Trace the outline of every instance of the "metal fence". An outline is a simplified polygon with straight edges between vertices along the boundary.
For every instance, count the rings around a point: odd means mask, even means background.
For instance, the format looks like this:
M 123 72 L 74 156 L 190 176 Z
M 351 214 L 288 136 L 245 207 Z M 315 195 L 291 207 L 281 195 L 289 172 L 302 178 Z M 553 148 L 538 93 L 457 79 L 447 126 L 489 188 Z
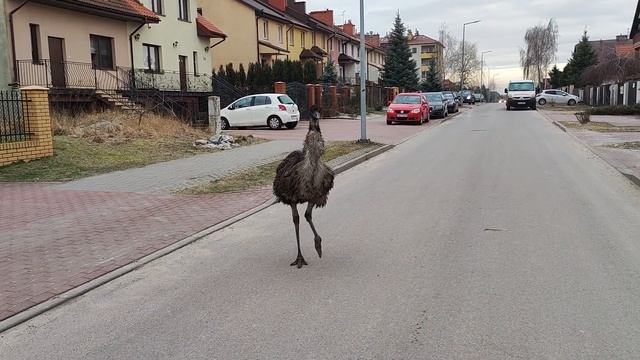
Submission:
M 20 92 L 11 90 L 7 91 L 0 91 L 0 143 L 19 142 L 29 140 L 30 134 L 29 124 L 26 118 L 26 111 L 27 101 L 22 98 Z
M 308 105 L 307 96 L 307 89 L 305 84 L 297 82 L 292 82 L 286 84 L 286 93 L 297 105 L 301 114 L 301 118 L 307 118 Z

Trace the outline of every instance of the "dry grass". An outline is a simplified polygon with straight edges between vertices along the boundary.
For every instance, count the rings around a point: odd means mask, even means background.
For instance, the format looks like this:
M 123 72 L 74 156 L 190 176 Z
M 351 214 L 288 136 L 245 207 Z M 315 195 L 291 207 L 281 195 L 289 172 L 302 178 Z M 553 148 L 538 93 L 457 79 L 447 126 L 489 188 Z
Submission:
M 166 118 L 151 114 L 145 116 L 140 124 L 137 117 L 126 113 L 112 112 L 100 113 L 73 117 L 63 114 L 52 114 L 54 137 L 54 156 L 29 162 L 18 163 L 0 168 L 0 181 L 64 181 L 119 170 L 149 165 L 154 163 L 188 157 L 200 153 L 214 152 L 218 150 L 196 149 L 193 145 L 194 139 L 207 139 L 208 133 L 201 129 L 197 129 L 174 119 Z M 243 146 L 264 141 L 250 137 L 236 137 L 237 142 Z
M 590 110 L 592 107 L 588 105 L 581 104 L 577 104 L 573 106 L 566 105 L 562 104 L 555 104 L 549 103 L 545 105 L 538 105 L 539 109 L 544 110 L 550 111 L 567 112 L 573 113 L 578 112 Z
M 561 124 L 568 128 L 601 132 L 640 132 L 640 126 L 616 126 L 610 123 L 606 122 L 590 122 L 583 124 L 577 122 L 569 121 L 560 121 Z
M 608 147 L 620 149 L 633 150 L 640 150 L 640 141 L 636 141 L 634 142 L 627 142 L 616 144 L 609 145 Z
M 276 170 L 281 161 L 275 161 L 232 175 L 207 183 L 184 189 L 179 193 L 194 195 L 220 193 L 261 188 L 271 186 L 275 177 Z M 352 152 L 367 148 L 373 149 L 379 147 L 378 143 L 362 144 L 354 142 L 334 142 L 327 145 L 323 159 L 329 161 L 348 154 Z

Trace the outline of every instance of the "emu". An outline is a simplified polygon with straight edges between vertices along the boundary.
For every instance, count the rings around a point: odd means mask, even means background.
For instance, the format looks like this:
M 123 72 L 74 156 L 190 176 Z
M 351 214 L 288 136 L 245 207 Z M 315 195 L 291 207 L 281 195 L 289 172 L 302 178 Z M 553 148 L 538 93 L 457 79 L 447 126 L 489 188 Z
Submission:
M 324 207 L 327 202 L 328 195 L 333 186 L 335 174 L 332 169 L 325 164 L 322 158 L 324 151 L 324 141 L 319 127 L 320 111 L 319 106 L 313 105 L 310 109 L 309 129 L 305 139 L 302 151 L 298 150 L 291 152 L 278 166 L 273 185 L 273 192 L 278 201 L 291 207 L 296 236 L 298 251 L 297 259 L 290 265 L 300 268 L 307 264 L 301 253 L 300 245 L 298 204 L 308 203 L 305 213 L 305 218 L 309 224 L 314 234 L 315 248 L 320 258 L 322 257 L 321 237 L 317 232 L 312 220 L 312 211 L 314 207 Z

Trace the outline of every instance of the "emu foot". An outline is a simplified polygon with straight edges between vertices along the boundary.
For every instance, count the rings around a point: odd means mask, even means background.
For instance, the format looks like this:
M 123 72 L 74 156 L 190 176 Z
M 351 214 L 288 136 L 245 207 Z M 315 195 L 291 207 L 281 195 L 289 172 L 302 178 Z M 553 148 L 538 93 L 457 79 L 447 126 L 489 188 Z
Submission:
M 322 248 L 321 244 L 322 240 L 320 236 L 316 236 L 314 240 L 315 242 L 315 248 L 320 258 L 322 257 Z
M 301 266 L 308 265 L 305 260 L 302 256 L 299 256 L 294 262 L 289 265 L 293 266 L 297 266 L 299 270 L 301 268 L 303 267 Z

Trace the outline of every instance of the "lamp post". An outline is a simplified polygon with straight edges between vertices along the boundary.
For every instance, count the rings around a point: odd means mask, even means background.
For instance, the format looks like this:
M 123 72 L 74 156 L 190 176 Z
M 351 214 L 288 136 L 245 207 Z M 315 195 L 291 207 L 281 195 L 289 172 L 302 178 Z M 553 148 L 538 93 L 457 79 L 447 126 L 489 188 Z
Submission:
M 366 85 L 367 63 L 365 37 L 364 14 L 364 0 L 360 0 L 360 102 L 361 124 L 361 133 L 360 142 L 367 142 L 366 131 Z
M 485 52 L 486 53 L 490 53 L 493 51 L 491 50 L 487 51 L 483 51 L 481 54 L 481 88 L 482 90 L 483 82 L 483 70 L 484 64 L 483 60 Z
M 465 36 L 465 29 L 466 25 L 477 23 L 481 21 L 482 20 L 475 20 L 477 21 L 468 22 L 463 24 L 463 32 L 462 49 L 461 70 L 460 90 L 462 91 L 463 90 L 464 78 L 464 73 L 465 63 L 464 65 L 465 60 L 464 56 Z

